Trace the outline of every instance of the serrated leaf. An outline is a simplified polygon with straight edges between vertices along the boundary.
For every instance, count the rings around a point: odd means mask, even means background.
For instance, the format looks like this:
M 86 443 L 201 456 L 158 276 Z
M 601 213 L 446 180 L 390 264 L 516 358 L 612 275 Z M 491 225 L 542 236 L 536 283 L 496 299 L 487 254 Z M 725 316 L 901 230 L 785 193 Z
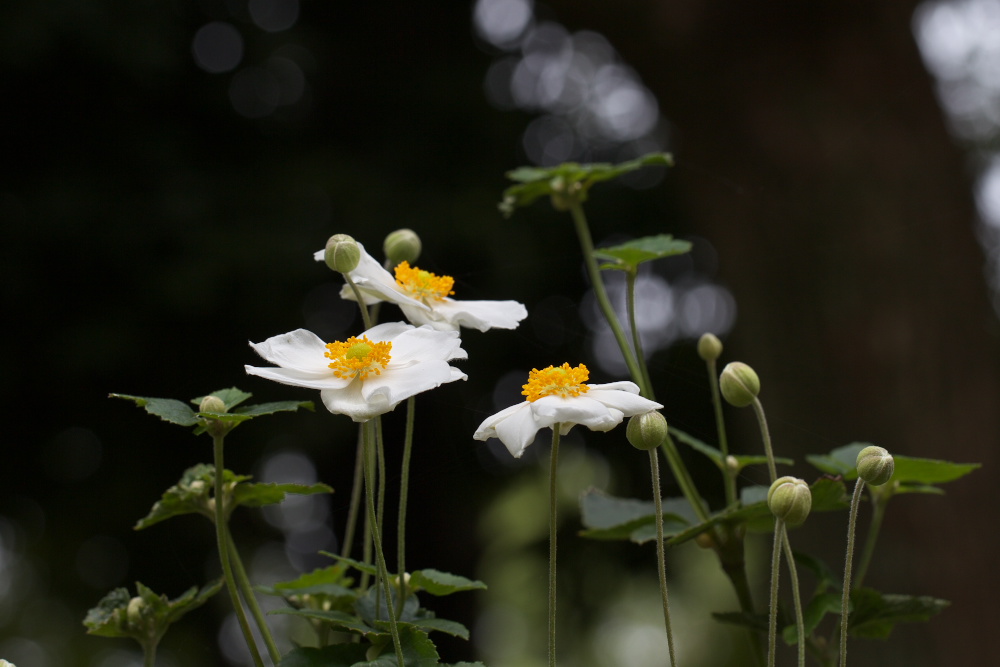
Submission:
M 197 424 L 199 420 L 194 410 L 181 401 L 175 399 L 133 396 L 124 394 L 110 393 L 109 397 L 133 401 L 137 406 L 145 409 L 147 413 L 154 415 L 165 421 L 183 426 L 191 426 Z
M 412 587 L 421 589 L 432 595 L 439 596 L 449 595 L 456 592 L 483 589 L 487 588 L 486 584 L 477 580 L 471 580 L 464 577 L 443 572 L 433 569 L 425 569 L 412 572 L 408 583 Z
M 850 496 L 842 479 L 823 476 L 818 479 L 810 485 L 810 489 L 812 497 L 812 511 L 816 512 L 827 511 L 834 511 L 849 508 L 850 504 Z
M 843 476 L 845 480 L 850 481 L 857 478 L 856 463 L 857 456 L 861 450 L 870 445 L 870 443 L 853 443 L 832 450 L 828 455 L 807 455 L 805 460 L 826 474 Z
M 320 483 L 309 485 L 290 483 L 244 483 L 236 486 L 233 492 L 233 500 L 236 504 L 251 507 L 259 507 L 283 502 L 288 493 L 299 495 L 311 495 L 319 493 L 332 493 L 333 489 L 327 485 Z
M 305 573 L 292 580 L 276 583 L 270 586 L 256 586 L 255 588 L 264 594 L 288 597 L 307 595 L 323 595 L 337 598 L 346 597 L 355 598 L 354 592 L 348 587 L 353 583 L 351 579 L 345 576 L 347 568 L 345 564 L 339 563 Z
M 422 618 L 412 621 L 413 625 L 427 631 L 438 631 L 467 640 L 469 639 L 469 631 L 464 625 L 458 622 L 440 618 L 432 617 Z
M 131 598 L 129 591 L 125 588 L 116 588 L 104 596 L 97 605 L 88 611 L 83 622 L 87 629 L 88 634 L 107 637 L 128 637 L 132 634 L 122 627 L 125 619 L 124 613 Z
M 949 601 L 928 596 L 915 596 L 892 594 L 883 594 L 871 589 L 863 588 L 851 592 L 852 610 L 849 617 L 848 630 L 852 636 L 873 639 L 883 639 L 888 637 L 897 623 L 926 621 L 950 605 Z
M 940 484 L 956 480 L 981 467 L 980 463 L 956 463 L 940 460 L 910 457 L 903 455 L 894 455 L 894 471 L 892 480 L 903 484 L 909 483 L 916 484 Z
M 400 644 L 406 667 L 433 667 L 439 665 L 439 655 L 433 642 L 426 633 L 417 628 L 407 624 L 401 624 L 399 631 Z M 398 667 L 398 662 L 391 641 L 375 660 L 357 663 L 352 667 Z

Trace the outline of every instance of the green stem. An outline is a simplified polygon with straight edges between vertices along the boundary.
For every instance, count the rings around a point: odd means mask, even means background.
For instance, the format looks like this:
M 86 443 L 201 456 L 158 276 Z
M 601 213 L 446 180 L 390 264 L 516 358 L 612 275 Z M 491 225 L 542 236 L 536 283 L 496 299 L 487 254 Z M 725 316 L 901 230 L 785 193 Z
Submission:
M 142 645 L 144 653 L 144 659 L 143 663 L 144 667 L 155 667 L 157 644 L 152 642 L 148 644 L 144 643 Z
M 344 557 L 350 558 L 357 526 L 363 482 L 362 474 L 363 468 L 363 437 L 362 432 L 359 428 L 356 449 L 356 453 L 354 474 L 343 546 L 340 553 Z
M 798 667 L 805 667 L 806 643 L 804 620 L 799 583 L 797 573 L 797 568 L 788 536 L 787 529 L 783 530 L 783 542 L 790 575 L 796 621 L 796 625 L 798 640 Z
M 649 453 L 657 532 L 657 539 L 656 543 L 658 574 L 664 617 L 664 621 L 671 667 L 676 667 L 676 662 L 668 599 L 668 592 L 665 565 L 665 556 L 663 526 L 663 518 L 660 477 L 659 473 L 658 452 L 653 448 Z
M 374 444 L 374 434 L 375 426 L 374 421 L 364 422 L 364 443 L 366 468 L 365 473 L 365 484 L 367 512 L 373 540 L 377 566 L 378 576 L 385 595 L 386 611 L 389 620 L 390 630 L 397 660 L 398 667 L 404 667 L 404 659 L 401 646 L 394 607 L 392 603 L 390 587 L 381 538 L 381 527 L 376 518 L 375 499 L 375 472 L 372 465 L 372 458 L 368 455 Z M 376 591 L 376 600 L 378 595 Z
M 557 556 L 557 512 L 558 500 L 557 477 L 558 456 L 561 423 L 552 424 L 553 435 L 550 459 L 549 490 L 550 499 L 549 526 L 548 619 L 548 661 L 549 667 L 556 667 L 556 568 Z
M 860 588 L 874 553 L 875 546 L 885 514 L 887 505 L 878 487 L 870 487 L 869 494 L 872 505 L 872 516 L 854 579 L 854 588 Z
M 594 254 L 594 245 L 581 204 L 574 200 L 569 209 L 573 220 L 590 281 L 599 306 L 614 335 L 632 379 L 640 388 L 641 395 L 653 400 L 652 388 L 645 383 L 643 373 L 636 360 L 635 354 L 628 342 L 606 292 Z
M 721 535 L 717 535 L 716 552 L 723 570 L 732 583 L 735 592 L 739 603 L 741 612 L 748 618 L 753 617 L 756 612 L 752 594 L 747 576 L 744 552 L 744 541 L 731 526 L 723 525 Z M 754 665 L 760 667 L 764 665 L 765 659 L 761 636 L 755 629 L 747 628 L 746 632 L 750 646 Z
M 626 271 L 626 308 L 628 316 L 629 326 L 631 331 L 633 348 L 635 352 L 636 360 L 642 374 L 643 384 L 652 393 L 652 385 L 641 342 L 640 332 L 636 324 L 635 311 L 635 288 L 637 275 L 635 271 L 630 269 Z
M 405 529 L 408 499 L 409 473 L 411 457 L 415 414 L 415 397 L 411 396 L 407 402 L 407 413 L 401 470 L 400 493 L 397 532 L 397 571 L 399 575 L 399 590 L 398 611 L 401 615 L 406 596 L 405 543 Z
M 662 447 L 669 466 L 683 494 L 688 501 L 700 522 L 707 522 L 710 518 L 704 507 L 693 480 L 684 464 L 672 438 L 668 435 Z
M 777 615 L 782 536 L 784 531 L 784 522 L 776 517 L 772 553 L 770 588 L 767 666 L 774 667 L 776 658 Z
M 232 536 L 227 526 L 225 532 L 229 550 L 229 555 L 232 561 L 237 584 L 244 600 L 251 612 L 272 661 L 277 665 L 281 659 L 281 655 L 277 647 L 255 595 Z
M 360 309 L 365 329 L 365 330 L 372 329 L 372 321 L 369 315 L 369 313 L 361 292 L 348 273 L 342 273 L 343 276 L 346 282 L 350 287 L 356 299 Z
M 772 483 L 777 479 L 775 459 L 773 453 L 769 431 L 766 419 L 762 405 L 759 399 L 755 397 L 752 404 L 758 421 L 766 455 L 768 460 L 768 465 L 770 480 Z
M 727 462 L 729 453 L 727 435 L 725 426 L 723 409 L 716 363 L 714 359 L 706 361 L 710 385 L 720 449 L 723 455 L 723 470 L 725 494 L 727 506 L 732 506 L 737 500 L 736 471 L 730 468 Z
M 234 577 L 233 570 L 226 537 L 226 527 L 227 516 L 225 510 L 224 470 L 223 453 L 224 435 L 212 433 L 214 449 L 215 481 L 214 488 L 216 541 L 227 589 L 231 598 L 236 616 L 245 640 L 256 667 L 263 667 L 263 662 L 239 596 Z
M 859 477 L 856 482 L 850 508 L 844 578 L 843 577 L 840 629 L 840 656 L 839 667 L 846 667 L 847 659 L 847 633 L 849 617 L 849 609 L 851 585 L 851 572 L 855 538 L 854 540 L 858 509 L 861 495 L 864 485 L 864 480 Z

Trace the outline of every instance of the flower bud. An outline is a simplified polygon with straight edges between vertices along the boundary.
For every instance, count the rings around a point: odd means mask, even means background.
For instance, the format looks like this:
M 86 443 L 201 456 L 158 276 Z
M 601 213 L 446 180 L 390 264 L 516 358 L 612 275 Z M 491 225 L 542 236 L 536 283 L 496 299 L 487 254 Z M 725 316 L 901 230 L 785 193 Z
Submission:
M 859 477 L 869 484 L 875 486 L 879 486 L 889 481 L 894 473 L 894 459 L 885 448 L 875 446 L 868 446 L 861 450 L 857 458 L 856 465 Z
M 804 480 L 788 476 L 776 479 L 769 488 L 767 500 L 768 506 L 774 516 L 782 520 L 790 527 L 801 525 L 807 517 L 811 509 L 811 492 L 809 486 Z
M 695 543 L 702 549 L 707 549 L 714 548 L 717 544 L 713 534 L 710 530 L 698 534 L 694 539 Z
M 133 629 L 137 630 L 141 628 L 143 624 L 142 610 L 145 606 L 145 603 L 141 597 L 132 597 L 128 603 L 126 613 L 129 625 Z
M 421 254 L 422 246 L 420 238 L 412 229 L 403 228 L 395 231 L 386 236 L 383 245 L 383 251 L 390 264 L 394 266 L 404 261 L 413 264 Z
M 202 398 L 199 407 L 199 412 L 212 413 L 225 413 L 227 410 L 225 403 L 221 398 L 213 395 L 209 395 Z
M 343 234 L 337 234 L 330 237 L 325 248 L 325 261 L 328 267 L 339 273 L 347 273 L 355 269 L 360 262 L 361 251 L 356 241 L 350 236 Z
M 713 334 L 709 333 L 705 333 L 700 338 L 697 345 L 697 350 L 700 357 L 705 361 L 714 361 L 720 357 L 723 349 L 721 341 Z
M 720 377 L 720 391 L 727 402 L 736 407 L 745 407 L 753 403 L 760 391 L 760 382 L 757 375 L 750 366 L 740 362 L 733 362 L 726 365 Z
M 659 411 L 651 411 L 640 415 L 636 415 L 630 418 L 626 430 L 626 435 L 629 442 L 637 449 L 646 451 L 654 449 L 664 443 L 668 436 L 668 424 L 664 416 Z

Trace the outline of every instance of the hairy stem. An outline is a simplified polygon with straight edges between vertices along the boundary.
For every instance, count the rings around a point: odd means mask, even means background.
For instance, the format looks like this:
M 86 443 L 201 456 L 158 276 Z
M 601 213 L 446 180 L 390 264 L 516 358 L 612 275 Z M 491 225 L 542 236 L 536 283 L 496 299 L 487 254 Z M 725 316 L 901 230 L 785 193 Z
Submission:
M 656 546 L 658 574 L 664 617 L 664 621 L 671 667 L 676 667 L 674 644 L 669 608 L 667 583 L 665 567 L 665 556 L 663 526 L 663 517 L 658 455 L 656 449 L 650 449 L 649 453 L 657 532 Z
M 864 487 L 864 480 L 859 477 L 856 482 L 850 508 L 844 578 L 843 577 L 840 631 L 840 659 L 839 663 L 840 667 L 846 667 L 847 659 L 847 637 L 851 584 L 851 574 L 853 553 L 854 549 L 856 521 L 861 494 Z

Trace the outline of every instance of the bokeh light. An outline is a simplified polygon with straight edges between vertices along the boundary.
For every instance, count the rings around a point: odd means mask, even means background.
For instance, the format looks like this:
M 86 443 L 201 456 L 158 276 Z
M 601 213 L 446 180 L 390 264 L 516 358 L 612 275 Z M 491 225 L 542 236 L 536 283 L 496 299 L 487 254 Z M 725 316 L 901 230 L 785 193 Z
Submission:
M 212 73 L 222 73 L 231 71 L 237 67 L 243 58 L 244 45 L 242 36 L 232 24 L 226 22 L 216 21 L 202 26 L 195 34 L 192 43 L 192 54 L 197 65 L 206 71 Z

